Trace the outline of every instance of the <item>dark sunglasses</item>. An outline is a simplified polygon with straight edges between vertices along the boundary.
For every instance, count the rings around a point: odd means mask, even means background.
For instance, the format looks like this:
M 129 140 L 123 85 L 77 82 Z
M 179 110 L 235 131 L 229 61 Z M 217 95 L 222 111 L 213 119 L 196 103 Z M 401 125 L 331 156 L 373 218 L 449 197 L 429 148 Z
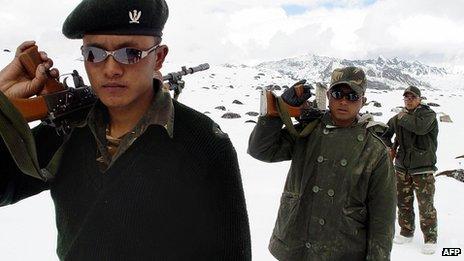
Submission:
M 358 94 L 354 92 L 347 93 L 337 90 L 333 90 L 335 91 L 331 91 L 330 93 L 333 98 L 337 100 L 341 100 L 341 99 L 345 98 L 349 101 L 353 102 L 357 101 L 362 97 L 358 95 Z
M 134 64 L 138 62 L 149 54 L 153 51 L 157 49 L 159 45 L 158 44 L 146 50 L 141 50 L 134 48 L 130 47 L 126 47 L 122 48 L 112 51 L 108 51 L 104 49 L 98 47 L 92 46 L 82 46 L 81 49 L 84 60 L 85 61 L 93 63 L 98 63 L 104 61 L 110 54 L 118 62 L 124 64 Z
M 406 101 L 412 101 L 418 99 L 418 97 L 414 96 L 404 96 L 403 100 Z

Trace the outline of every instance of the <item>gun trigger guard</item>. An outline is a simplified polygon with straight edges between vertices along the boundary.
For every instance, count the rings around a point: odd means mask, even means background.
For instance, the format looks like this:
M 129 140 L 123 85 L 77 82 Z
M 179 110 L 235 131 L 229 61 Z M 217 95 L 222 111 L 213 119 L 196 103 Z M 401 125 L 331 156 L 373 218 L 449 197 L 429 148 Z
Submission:
M 70 87 L 68 85 L 67 82 L 68 77 L 65 77 L 63 80 L 63 85 L 66 89 Z

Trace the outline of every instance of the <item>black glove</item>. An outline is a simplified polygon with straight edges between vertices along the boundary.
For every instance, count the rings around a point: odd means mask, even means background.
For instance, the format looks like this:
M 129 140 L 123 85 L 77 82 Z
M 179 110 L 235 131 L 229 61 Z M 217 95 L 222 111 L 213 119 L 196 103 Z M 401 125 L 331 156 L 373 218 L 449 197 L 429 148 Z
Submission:
M 291 106 L 298 107 L 300 106 L 307 100 L 311 97 L 311 92 L 312 86 L 308 84 L 306 84 L 306 80 L 301 80 L 285 91 L 284 92 L 281 96 L 284 102 Z M 295 88 L 300 86 L 303 88 L 303 92 L 301 96 L 297 96 L 297 93 Z

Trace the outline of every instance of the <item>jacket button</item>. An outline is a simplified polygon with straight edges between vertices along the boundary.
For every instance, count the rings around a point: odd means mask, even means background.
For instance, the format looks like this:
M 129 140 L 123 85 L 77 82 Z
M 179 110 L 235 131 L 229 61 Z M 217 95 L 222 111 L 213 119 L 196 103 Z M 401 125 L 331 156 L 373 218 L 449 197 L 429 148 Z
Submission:
M 314 186 L 312 189 L 312 190 L 314 193 L 318 193 L 320 190 L 321 189 L 317 186 Z
M 364 141 L 365 137 L 364 139 L 364 135 L 360 134 L 357 136 L 358 141 L 360 141 L 360 142 Z
M 311 243 L 308 242 L 305 244 L 306 248 L 309 248 L 307 249 L 311 248 L 312 244 L 311 246 Z
M 317 162 L 322 163 L 324 161 L 324 157 L 323 156 L 320 156 L 317 158 Z
M 333 189 L 329 189 L 327 192 L 327 194 L 331 197 L 333 197 L 335 193 Z
M 327 135 L 328 134 L 331 132 L 327 129 L 324 129 L 323 132 L 323 134 Z
M 325 220 L 321 218 L 320 220 L 319 218 L 319 224 L 322 226 L 326 225 L 325 224 Z
M 348 163 L 346 159 L 342 159 L 340 162 L 340 165 L 344 167 L 347 166 Z

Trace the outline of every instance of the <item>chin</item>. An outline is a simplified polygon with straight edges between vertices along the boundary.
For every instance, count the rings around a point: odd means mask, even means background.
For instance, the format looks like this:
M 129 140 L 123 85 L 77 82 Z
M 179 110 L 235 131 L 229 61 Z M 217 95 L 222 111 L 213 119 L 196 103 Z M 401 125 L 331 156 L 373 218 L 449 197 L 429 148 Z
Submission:
M 108 98 L 102 97 L 104 98 L 100 98 L 100 100 L 106 107 L 111 108 L 116 108 L 123 107 L 127 106 L 128 102 L 122 99 Z

